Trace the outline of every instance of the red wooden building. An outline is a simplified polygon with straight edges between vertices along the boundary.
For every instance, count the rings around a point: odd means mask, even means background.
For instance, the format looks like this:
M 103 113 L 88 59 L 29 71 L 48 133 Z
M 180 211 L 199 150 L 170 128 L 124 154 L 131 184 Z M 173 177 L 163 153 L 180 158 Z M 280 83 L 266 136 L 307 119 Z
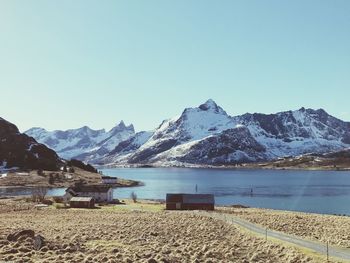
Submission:
M 167 194 L 166 199 L 166 209 L 169 210 L 214 210 L 215 201 L 214 199 L 214 195 L 210 194 Z

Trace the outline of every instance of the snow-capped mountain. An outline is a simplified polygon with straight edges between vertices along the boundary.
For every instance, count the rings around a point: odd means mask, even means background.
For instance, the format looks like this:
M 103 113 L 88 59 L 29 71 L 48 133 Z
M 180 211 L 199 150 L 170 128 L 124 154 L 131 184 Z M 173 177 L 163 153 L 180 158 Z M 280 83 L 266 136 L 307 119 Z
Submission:
M 57 170 L 62 163 L 62 162 L 55 152 L 44 145 L 39 143 L 25 134 L 20 133 L 17 127 L 13 124 L 1 118 L 0 119 L 0 170 L 3 169 L 17 167 L 23 169 L 34 169 Z
M 239 116 L 231 117 L 212 100 L 208 101 L 198 107 L 185 109 L 181 115 L 165 121 L 156 129 L 144 136 L 142 140 L 134 145 L 133 141 L 138 139 L 136 135 L 128 140 L 120 143 L 116 148 L 100 160 L 101 163 L 132 164 L 177 165 L 190 164 L 234 164 L 244 162 L 250 162 L 274 159 L 285 156 L 297 155 L 311 152 L 320 153 L 343 149 L 350 146 L 350 123 L 342 121 L 328 114 L 323 110 L 302 109 L 272 114 L 246 114 Z
M 145 164 L 164 166 L 173 165 L 213 165 L 274 160 L 280 157 L 293 156 L 309 153 L 324 153 L 332 151 L 338 151 L 350 147 L 350 123 L 342 121 L 330 115 L 321 109 L 317 110 L 303 108 L 293 111 L 280 112 L 275 114 L 248 113 L 240 116 L 230 116 L 212 100 L 209 100 L 197 107 L 185 109 L 181 115 L 164 121 L 153 131 L 135 133 L 133 126 L 127 126 L 122 122 L 110 131 L 100 130 L 93 130 L 87 127 L 74 130 L 49 132 L 41 128 L 34 128 L 26 132 L 29 135 L 57 151 L 60 156 L 67 159 L 74 158 L 95 164 L 116 164 L 120 165 Z
M 109 131 L 107 133 L 104 129 L 100 130 L 93 130 L 86 126 L 78 129 L 72 129 L 64 131 L 59 130 L 53 131 L 48 131 L 42 128 L 33 128 L 25 132 L 29 136 L 34 138 L 41 143 L 42 143 L 55 150 L 62 158 L 67 159 L 76 158 L 85 161 L 91 161 L 104 155 L 110 152 L 121 142 L 128 139 L 135 134 L 135 131 L 133 125 L 126 126 L 122 120 L 121 122 Z
M 129 163 L 145 163 L 158 161 L 162 160 L 167 161 L 173 161 L 186 152 L 191 143 L 197 141 L 214 134 L 218 134 L 225 130 L 234 128 L 235 124 L 230 116 L 212 100 L 210 100 L 196 108 L 186 108 L 180 116 L 165 121 L 158 127 L 150 138 L 139 148 L 127 158 Z M 162 154 L 162 157 L 157 155 Z
M 193 145 L 187 153 L 182 157 L 179 160 L 183 162 L 212 164 L 212 165 L 236 163 L 237 162 L 247 162 L 263 160 L 267 159 L 266 148 L 257 142 L 250 132 L 246 127 L 237 125 L 235 128 L 226 130 L 216 135 L 206 137 Z
M 306 153 L 322 153 L 345 148 L 350 144 L 350 123 L 342 121 L 328 114 L 322 109 L 317 110 L 301 108 L 300 110 L 283 112 L 268 115 L 264 114 L 246 114 L 239 116 L 233 118 L 236 122 L 246 126 L 257 141 L 267 149 L 268 149 L 271 159 L 283 156 L 293 156 Z

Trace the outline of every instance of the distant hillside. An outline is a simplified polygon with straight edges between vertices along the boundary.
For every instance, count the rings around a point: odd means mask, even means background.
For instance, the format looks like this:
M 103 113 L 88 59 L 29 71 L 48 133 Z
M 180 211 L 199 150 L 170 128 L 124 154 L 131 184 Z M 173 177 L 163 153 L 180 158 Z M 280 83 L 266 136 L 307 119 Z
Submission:
M 62 163 L 61 160 L 55 152 L 44 145 L 39 143 L 33 138 L 19 132 L 18 128 L 13 124 L 1 118 L 0 119 L 0 166 L 3 168 L 17 167 L 23 169 L 35 169 L 58 170 Z
M 316 170 L 320 169 L 325 170 L 350 170 L 350 149 L 346 149 L 344 150 L 322 154 L 315 153 L 311 154 L 300 155 L 300 156 L 280 158 L 277 160 L 267 162 L 246 164 L 245 167 L 255 168 L 278 169 L 305 169 Z

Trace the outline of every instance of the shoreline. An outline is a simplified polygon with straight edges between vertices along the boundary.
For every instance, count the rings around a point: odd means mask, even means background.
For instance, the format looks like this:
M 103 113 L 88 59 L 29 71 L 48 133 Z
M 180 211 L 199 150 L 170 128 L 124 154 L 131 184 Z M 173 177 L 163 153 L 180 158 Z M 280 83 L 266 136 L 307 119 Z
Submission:
M 343 172 L 350 171 L 350 167 L 343 168 L 325 167 L 296 167 L 292 166 L 288 167 L 277 167 L 263 166 L 255 164 L 255 166 L 247 164 L 238 167 L 236 166 L 224 166 L 202 165 L 148 165 L 135 164 L 131 165 L 127 165 L 97 166 L 100 169 L 132 169 L 130 168 L 144 169 L 157 168 L 162 169 L 169 168 L 169 169 L 173 168 L 196 169 L 207 169 L 230 170 L 268 170 L 291 171 L 336 171 Z
M 47 189 L 62 188 L 66 188 L 71 186 L 78 182 L 82 182 L 86 184 L 91 184 L 98 185 L 102 184 L 101 174 L 91 172 L 75 167 L 74 168 L 74 172 L 52 171 L 40 171 L 34 170 L 22 172 L 23 171 L 10 172 L 4 177 L 0 178 L 0 189 L 10 189 L 21 188 L 25 189 L 38 188 L 42 187 Z M 115 188 L 132 187 L 136 187 L 144 185 L 144 183 L 140 181 L 131 180 L 118 177 L 117 183 L 110 185 Z
M 3 189 L 28 189 L 44 188 L 49 190 L 56 189 L 60 189 L 67 188 L 70 186 L 53 186 L 31 185 L 27 186 L 23 185 L 0 185 L 0 190 Z M 110 186 L 114 189 L 121 188 L 125 188 L 140 187 L 144 186 L 144 183 L 140 181 L 132 181 L 136 183 L 133 183 L 129 185 L 108 184 L 106 184 Z M 102 183 L 101 185 L 103 185 Z

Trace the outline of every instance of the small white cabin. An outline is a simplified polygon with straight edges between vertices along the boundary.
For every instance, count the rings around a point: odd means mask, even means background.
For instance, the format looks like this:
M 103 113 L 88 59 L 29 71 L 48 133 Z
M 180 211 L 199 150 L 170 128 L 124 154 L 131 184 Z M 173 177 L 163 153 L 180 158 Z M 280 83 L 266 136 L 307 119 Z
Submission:
M 67 188 L 64 196 L 63 197 L 64 200 L 68 202 L 72 197 L 91 197 L 97 202 L 111 202 L 113 199 L 113 190 L 111 186 L 107 185 L 78 185 L 71 187 Z

